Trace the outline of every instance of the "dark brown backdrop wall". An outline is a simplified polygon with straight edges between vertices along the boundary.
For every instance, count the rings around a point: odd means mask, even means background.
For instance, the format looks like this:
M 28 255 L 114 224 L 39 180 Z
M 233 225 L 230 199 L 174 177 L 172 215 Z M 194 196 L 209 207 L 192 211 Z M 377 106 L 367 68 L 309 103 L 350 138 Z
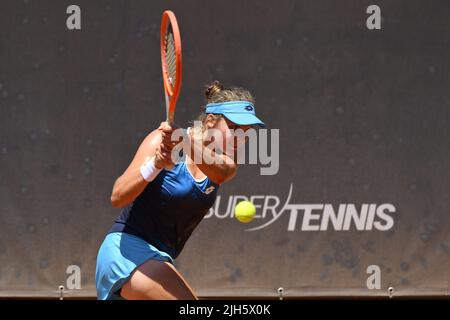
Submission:
M 384 295 L 391 286 L 396 294 L 449 294 L 450 249 L 449 93 L 450 5 L 448 1 L 377 1 L 383 17 L 381 30 L 370 31 L 366 27 L 368 1 L 95 1 L 1 0 L 0 5 L 0 255 L 0 295 L 56 295 L 60 284 L 70 289 L 72 265 L 81 268 L 81 289 L 68 290 L 71 295 L 95 295 L 94 274 L 97 249 L 119 210 L 110 207 L 109 198 L 114 180 L 123 172 L 143 137 L 165 118 L 159 57 L 159 26 L 162 10 L 170 8 L 177 14 L 183 39 L 184 79 L 176 119 L 184 127 L 197 115 L 203 103 L 203 84 L 214 79 L 249 88 L 256 96 L 258 112 L 271 128 L 280 129 L 280 170 L 276 176 L 260 176 L 258 165 L 243 166 L 234 181 L 224 186 L 213 210 L 194 233 L 176 264 L 199 295 L 276 296 L 278 287 L 283 287 L 287 296 L 324 295 Z M 230 207 L 239 195 L 251 198 L 258 206 L 258 217 L 248 225 L 233 220 Z M 66 27 L 66 7 L 74 3 L 81 7 L 82 31 L 69 31 Z M 378 266 L 381 272 L 380 289 L 368 289 L 367 280 Z

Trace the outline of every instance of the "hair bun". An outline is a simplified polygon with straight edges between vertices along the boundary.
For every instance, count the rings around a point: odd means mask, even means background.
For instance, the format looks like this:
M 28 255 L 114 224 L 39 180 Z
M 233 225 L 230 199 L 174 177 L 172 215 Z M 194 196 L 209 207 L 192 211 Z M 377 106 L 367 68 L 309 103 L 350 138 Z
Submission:
M 208 101 L 217 93 L 223 90 L 224 88 L 224 87 L 219 81 L 215 80 L 213 82 L 206 86 L 205 95 L 205 96 Z

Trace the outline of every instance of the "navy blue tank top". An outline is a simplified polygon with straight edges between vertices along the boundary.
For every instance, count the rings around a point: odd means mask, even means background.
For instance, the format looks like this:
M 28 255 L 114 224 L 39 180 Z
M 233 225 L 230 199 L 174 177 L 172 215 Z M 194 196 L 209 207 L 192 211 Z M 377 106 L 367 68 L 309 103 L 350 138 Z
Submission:
M 193 231 L 214 204 L 219 186 L 206 178 L 201 181 L 196 181 L 188 170 L 185 161 L 176 164 L 172 170 L 162 170 L 156 178 L 148 184 L 141 194 L 130 204 L 121 211 L 109 232 L 125 232 L 139 237 L 170 255 L 174 259 L 178 256 Z

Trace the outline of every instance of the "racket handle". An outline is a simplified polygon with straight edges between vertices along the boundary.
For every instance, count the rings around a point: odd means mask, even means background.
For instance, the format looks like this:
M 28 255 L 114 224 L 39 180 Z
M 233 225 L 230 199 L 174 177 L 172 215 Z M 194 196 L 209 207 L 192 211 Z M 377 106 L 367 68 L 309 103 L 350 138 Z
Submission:
M 174 115 L 173 111 L 172 113 L 169 112 L 167 116 L 167 120 L 166 120 L 171 127 L 173 126 L 174 122 Z

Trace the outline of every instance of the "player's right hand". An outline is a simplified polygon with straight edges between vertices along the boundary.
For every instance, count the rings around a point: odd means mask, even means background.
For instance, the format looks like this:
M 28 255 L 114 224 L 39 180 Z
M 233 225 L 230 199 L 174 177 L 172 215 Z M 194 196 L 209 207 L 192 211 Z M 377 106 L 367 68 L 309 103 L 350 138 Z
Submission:
M 177 141 L 172 141 L 172 134 L 175 128 L 170 126 L 167 122 L 162 122 L 158 128 L 161 132 L 161 142 L 159 146 L 156 151 L 155 158 L 155 165 L 159 168 L 164 168 L 172 167 L 174 164 L 172 157 L 172 150 L 177 143 Z
M 159 127 L 160 128 L 157 129 L 161 131 L 162 143 L 169 148 L 171 148 L 178 143 L 178 141 L 174 141 L 172 140 L 172 136 L 173 132 L 178 128 L 175 126 L 170 126 L 169 123 L 165 122 L 162 122 Z

